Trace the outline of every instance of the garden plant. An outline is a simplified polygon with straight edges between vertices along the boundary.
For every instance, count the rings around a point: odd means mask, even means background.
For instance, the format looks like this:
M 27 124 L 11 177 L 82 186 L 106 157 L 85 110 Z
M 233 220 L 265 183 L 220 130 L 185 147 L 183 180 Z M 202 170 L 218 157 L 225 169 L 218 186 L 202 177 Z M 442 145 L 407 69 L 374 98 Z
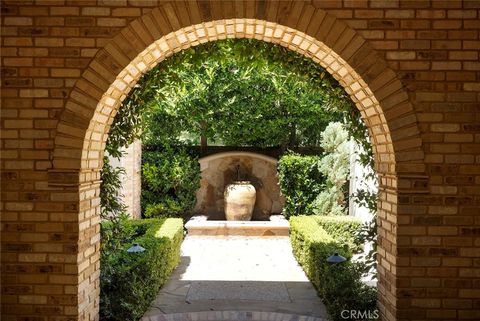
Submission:
M 102 223 L 102 319 L 115 320 L 114 314 L 137 320 L 148 305 L 136 306 L 138 300 L 149 301 L 176 264 L 178 247 L 181 240 L 181 220 L 175 222 L 174 234 L 158 238 L 152 231 L 173 224 L 163 219 L 175 217 L 186 219 L 192 214 L 200 181 L 199 153 L 188 147 L 214 145 L 276 147 L 283 152 L 278 164 L 279 185 L 286 200 L 283 214 L 291 219 L 293 248 L 297 258 L 314 284 L 329 310 L 359 304 L 371 308 L 375 291 L 362 285 L 360 279 L 364 272 L 375 268 L 375 248 L 367 255 L 366 264 L 347 263 L 341 270 L 341 278 L 333 279 L 338 272 L 324 263 L 327 254 L 339 251 L 349 258 L 367 241 L 376 241 L 376 219 L 362 227 L 359 222 L 345 217 L 349 196 L 374 210 L 376 206 L 376 195 L 366 190 L 350 196 L 347 188 L 351 144 L 360 145 L 360 162 L 366 166 L 373 167 L 373 156 L 366 128 L 356 108 L 337 81 L 314 61 L 280 46 L 250 39 L 211 42 L 184 50 L 168 58 L 143 76 L 124 101 L 112 124 L 106 146 L 101 187 Z M 139 138 L 142 142 L 142 217 L 161 219 L 145 223 L 131 223 L 120 195 L 122 169 L 112 167 L 108 158 L 122 157 L 122 150 Z M 160 258 L 151 256 L 151 251 L 134 259 L 121 253 L 138 238 L 165 255 Z M 292 152 L 296 147 L 315 147 L 323 150 L 319 155 L 307 156 Z M 117 302 L 112 293 L 126 293 L 130 291 L 137 300 Z M 140 280 L 132 276 L 131 271 L 136 271 L 150 281 L 149 287 L 139 291 Z M 339 295 L 352 297 L 351 303 L 334 298 Z M 352 285 L 347 292 L 341 293 L 342 286 Z M 118 289 L 112 280 L 125 283 Z M 118 303 L 124 308 L 118 310 L 114 308 Z

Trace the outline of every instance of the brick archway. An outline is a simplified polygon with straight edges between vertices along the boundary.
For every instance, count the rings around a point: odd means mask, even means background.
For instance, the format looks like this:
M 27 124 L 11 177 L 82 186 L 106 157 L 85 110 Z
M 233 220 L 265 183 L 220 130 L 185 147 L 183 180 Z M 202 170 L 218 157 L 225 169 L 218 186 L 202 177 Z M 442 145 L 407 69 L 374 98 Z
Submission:
M 397 201 L 398 196 L 415 188 L 415 182 L 423 179 L 423 151 L 416 116 L 401 83 L 395 74 L 363 38 L 345 24 L 323 11 L 299 2 L 293 5 L 290 11 L 279 14 L 284 9 L 282 4 L 270 3 L 251 12 L 245 6 L 244 11 L 229 11 L 226 4 L 207 6 L 189 2 L 164 5 L 133 21 L 96 55 L 72 90 L 57 127 L 53 157 L 53 168 L 49 173 L 50 186 L 64 189 L 65 198 L 78 198 L 78 288 L 78 313 L 80 319 L 94 320 L 98 309 L 99 235 L 99 171 L 110 124 L 123 99 L 143 74 L 167 57 L 181 50 L 204 42 L 227 38 L 241 38 L 248 37 L 279 44 L 309 57 L 327 69 L 342 85 L 360 110 L 370 131 L 376 159 L 376 171 L 380 175 L 379 238 L 379 283 L 381 312 L 385 320 L 395 320 L 399 300 L 397 293 L 397 250 L 398 214 L 403 211 Z

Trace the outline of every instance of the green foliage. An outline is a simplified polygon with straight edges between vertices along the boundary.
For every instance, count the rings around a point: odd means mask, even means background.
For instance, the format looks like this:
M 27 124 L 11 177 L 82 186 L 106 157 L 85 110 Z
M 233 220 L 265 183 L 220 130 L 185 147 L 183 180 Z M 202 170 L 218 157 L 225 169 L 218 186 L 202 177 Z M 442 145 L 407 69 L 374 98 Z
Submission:
M 108 253 L 114 252 L 120 249 L 124 243 L 129 241 L 136 233 L 136 230 L 129 223 L 130 219 L 127 213 L 123 213 L 116 216 L 109 217 L 109 219 L 102 221 L 101 226 L 101 249 L 102 255 L 108 255 Z
M 371 220 L 364 223 L 361 229 L 358 230 L 356 237 L 358 243 L 372 245 L 368 252 L 361 256 L 365 263 L 366 271 L 376 279 L 377 255 L 377 214 L 378 192 L 368 187 L 368 184 L 364 184 L 363 187 L 351 196 L 356 204 L 360 206 L 368 209 L 370 213 L 373 213 Z M 375 186 L 378 186 L 378 181 L 373 168 L 373 154 L 371 154 L 371 146 L 368 146 L 369 150 L 365 151 L 365 147 L 364 145 L 360 147 L 359 159 L 362 165 L 369 169 L 363 179 L 367 181 L 374 182 Z
M 106 144 L 106 151 L 110 156 L 118 158 L 122 156 L 121 148 L 127 147 L 137 139 L 142 138 L 146 128 L 146 111 L 151 107 L 155 91 L 157 88 L 156 80 L 154 76 L 154 72 L 149 76 L 145 76 L 140 79 L 122 103 L 121 107 L 115 115 L 113 122 L 110 128 L 109 135 Z
M 113 217 L 117 217 L 126 212 L 126 206 L 122 203 L 120 190 L 122 185 L 121 177 L 126 171 L 122 168 L 115 168 L 111 165 L 108 157 L 103 157 L 104 164 L 101 173 L 100 198 L 101 210 L 101 217 L 104 219 L 108 219 Z
M 373 217 L 370 221 L 365 223 L 357 232 L 356 238 L 358 243 L 363 244 L 368 243 L 372 244 L 372 248 L 363 258 L 365 261 L 365 271 L 371 274 L 376 274 L 377 258 L 377 214 L 378 192 L 373 192 L 366 188 L 358 191 L 351 196 L 358 205 L 366 207 L 370 213 L 373 213 Z M 374 170 L 374 166 L 375 160 L 372 145 L 369 138 L 367 127 L 358 114 L 351 113 L 347 113 L 345 126 L 350 136 L 353 140 L 360 148 L 358 155 L 360 164 L 371 170 L 362 178 L 366 180 L 372 179 L 378 187 L 378 179 Z
M 204 44 L 184 50 L 168 58 L 143 76 L 125 100 L 112 125 L 107 145 L 108 154 L 118 157 L 120 147 L 125 147 L 136 138 L 141 137 L 145 146 L 162 146 L 166 148 L 180 144 L 198 143 L 200 137 L 213 142 L 231 145 L 280 146 L 284 149 L 295 146 L 319 146 L 322 133 L 328 123 L 334 120 L 351 119 L 360 125 L 347 127 L 356 133 L 366 133 L 358 112 L 341 86 L 319 65 L 308 58 L 283 47 L 252 39 L 228 39 Z M 182 208 L 176 199 L 161 193 L 143 197 L 152 198 L 157 202 L 144 201 L 144 214 L 149 203 L 148 215 L 174 215 Z M 337 213 L 344 209 L 340 197 L 343 190 L 336 185 L 317 203 L 318 212 Z M 299 205 L 286 210 L 287 215 L 294 213 L 310 214 L 312 210 L 310 196 L 320 194 L 318 188 L 305 195 L 305 189 L 295 193 L 289 204 L 301 201 Z M 150 178 L 149 183 L 156 183 Z M 323 179 L 316 186 L 323 184 Z M 319 204 L 328 205 L 322 208 Z
M 128 219 L 127 209 L 126 205 L 122 202 L 120 190 L 122 185 L 121 177 L 125 172 L 123 168 L 114 168 L 110 163 L 108 157 L 104 157 L 104 165 L 101 172 L 100 199 L 101 210 L 100 215 L 103 220 L 109 224 L 109 228 L 107 232 L 102 235 L 102 251 L 115 251 L 120 245 L 123 242 L 131 236 L 132 232 L 128 225 L 124 224 Z
M 212 141 L 232 145 L 277 146 L 318 146 L 321 131 L 331 120 L 340 120 L 342 116 L 353 105 L 346 94 L 333 77 L 312 60 L 280 46 L 252 39 L 228 39 L 204 44 L 184 50 L 168 58 L 143 76 L 124 102 L 112 126 L 110 144 L 129 140 L 116 138 L 130 131 L 136 138 L 141 131 L 143 139 L 148 145 L 165 144 L 175 144 L 187 136 L 187 140 L 197 142 L 201 135 Z M 142 116 L 132 116 L 141 111 Z M 140 118 L 145 120 L 141 126 Z M 127 116 L 118 115 L 125 112 Z
M 321 135 L 321 146 L 324 150 L 324 154 L 320 157 L 289 154 L 282 156 L 278 164 L 279 182 L 282 193 L 286 199 L 284 210 L 285 216 L 298 215 L 309 215 L 313 214 L 322 215 L 346 215 L 346 210 L 345 194 L 349 192 L 346 184 L 349 173 L 349 145 L 348 134 L 341 123 L 333 122 L 328 125 Z
M 365 311 L 370 312 L 370 317 L 355 320 L 376 320 L 375 314 L 378 316 L 377 299 L 377 288 L 364 284 L 361 280 L 364 268 L 362 264 L 345 262 L 337 265 L 332 265 L 326 264 L 320 268 L 322 276 L 322 283 L 317 288 L 318 293 L 326 307 L 332 321 L 343 321 L 346 319 L 340 315 L 342 311 Z
M 353 196 L 355 201 L 358 204 L 367 208 L 370 212 L 374 214 L 371 220 L 364 223 L 361 228 L 357 230 L 356 238 L 356 242 L 360 244 L 364 244 L 368 243 L 372 245 L 371 249 L 361 257 L 364 259 L 366 268 L 365 272 L 376 275 L 377 261 L 377 218 L 376 214 L 378 199 L 378 193 L 366 190 L 360 190 Z
M 191 213 L 195 205 L 196 199 L 196 192 L 200 185 L 200 168 L 197 157 L 190 155 L 184 150 L 180 148 L 175 150 L 169 148 L 162 151 L 144 151 L 142 156 L 143 160 L 142 169 L 142 205 L 145 217 L 188 217 Z
M 100 294 L 100 319 L 106 321 L 139 320 L 149 307 L 151 303 L 155 298 L 160 288 L 166 281 L 173 270 L 179 264 L 181 242 L 183 238 L 183 223 L 181 219 L 153 219 L 149 220 L 135 220 L 124 222 L 132 232 L 128 238 L 122 241 L 121 246 L 114 251 L 101 251 Z M 127 253 L 126 250 L 134 243 L 138 243 L 147 250 L 142 253 Z M 102 242 L 111 231 L 112 225 L 109 221 L 101 224 Z
M 376 289 L 365 285 L 361 280 L 363 269 L 362 264 L 356 263 L 349 261 L 334 265 L 327 263 L 326 260 L 329 256 L 336 252 L 348 259 L 351 258 L 351 251 L 343 248 L 340 241 L 325 231 L 317 222 L 318 217 L 310 216 L 299 216 L 290 218 L 290 235 L 293 252 L 297 260 L 302 266 L 310 280 L 316 288 L 318 293 L 326 307 L 332 320 L 337 321 L 344 320 L 341 315 L 341 311 L 346 310 L 372 311 L 377 310 L 376 303 Z M 328 225 L 327 221 L 325 218 L 321 223 Z
M 348 248 L 354 253 L 360 250 L 363 243 L 360 243 L 358 238 L 355 237 L 359 229 L 360 230 L 362 225 L 361 221 L 357 218 L 350 216 L 325 216 L 315 215 L 314 217 L 317 224 L 320 226 L 340 244 L 344 248 Z
M 278 163 L 278 173 L 280 189 L 285 198 L 285 203 L 283 213 L 287 218 L 294 215 L 308 215 L 313 214 L 313 208 L 312 203 L 321 191 L 325 182 L 325 177 L 320 171 L 318 165 L 320 158 L 317 156 L 303 156 L 293 153 L 288 153 L 281 157 Z
M 149 217 L 186 217 L 189 209 L 183 204 L 176 200 L 166 197 L 162 196 L 158 200 L 154 201 L 159 203 L 147 203 L 144 207 L 145 211 L 144 212 L 144 216 L 148 218 Z
M 362 121 L 359 113 L 341 86 L 323 68 L 313 61 L 286 48 L 251 39 L 212 41 L 211 42 L 184 50 L 170 57 L 143 76 L 124 101 L 111 127 L 106 148 L 107 152 L 114 157 L 121 157 L 121 148 L 127 146 L 137 138 L 141 138 L 146 145 L 159 145 L 167 147 L 184 143 L 198 143 L 200 135 L 214 143 L 234 145 L 273 146 L 279 145 L 286 149 L 293 146 L 318 146 L 322 138 L 321 134 L 329 122 L 342 119 L 347 132 L 363 149 L 359 156 L 363 164 L 373 165 L 373 155 L 366 127 Z M 340 214 L 346 212 L 342 195 L 346 191 L 331 179 L 326 183 L 325 175 L 343 173 L 332 169 L 335 164 L 326 158 L 323 170 L 324 175 L 314 183 L 307 179 L 304 185 L 298 178 L 303 174 L 294 177 L 286 183 L 284 193 L 287 197 L 286 216 L 317 213 Z M 147 191 L 141 196 L 145 216 L 176 216 L 188 213 L 194 193 L 188 186 L 184 194 L 170 190 L 165 194 Z M 115 191 L 107 186 L 112 180 L 104 179 L 102 190 L 111 191 L 102 193 L 102 206 L 109 203 L 118 209 L 115 213 L 121 216 L 120 201 L 114 205 Z M 159 168 L 150 168 L 150 183 L 159 188 L 156 176 Z M 292 185 L 296 180 L 300 188 L 298 192 L 294 191 Z M 167 188 L 169 184 L 161 174 L 159 179 Z M 364 194 L 360 193 L 354 199 L 361 201 Z M 310 200 L 313 194 L 316 200 Z
M 365 267 L 364 272 L 373 275 L 376 279 L 377 265 L 377 230 L 378 228 L 377 223 L 377 219 L 376 215 L 369 221 L 364 223 L 361 228 L 357 230 L 355 237 L 355 242 L 358 244 L 364 244 L 368 243 L 372 245 L 371 249 L 367 253 L 363 254 L 361 258 L 365 261 Z
M 335 241 L 316 221 L 315 216 L 296 216 L 290 218 L 290 236 L 293 252 L 297 260 L 303 268 L 306 274 L 314 285 L 320 284 L 322 277 L 320 267 L 325 265 L 326 259 L 331 255 L 336 252 L 347 258 L 351 258 L 351 252 Z
M 319 163 L 319 169 L 325 175 L 326 179 L 325 189 L 319 193 L 313 205 L 315 214 L 322 215 L 345 215 L 347 210 L 344 194 L 348 193 L 346 184 L 349 173 L 350 161 L 350 149 L 348 132 L 344 128 L 343 124 L 336 122 L 332 122 L 327 126 L 325 130 L 321 135 L 321 146 L 324 150 L 324 154 Z

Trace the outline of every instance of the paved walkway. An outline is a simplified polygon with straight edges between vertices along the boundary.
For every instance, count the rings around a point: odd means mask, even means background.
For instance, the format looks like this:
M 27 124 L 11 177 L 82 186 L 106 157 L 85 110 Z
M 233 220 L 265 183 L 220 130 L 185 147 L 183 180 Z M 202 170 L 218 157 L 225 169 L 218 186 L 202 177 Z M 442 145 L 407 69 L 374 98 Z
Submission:
M 318 297 L 315 290 L 294 258 L 288 237 L 250 237 L 188 236 L 182 244 L 182 261 L 160 292 L 148 312 L 144 315 L 144 320 L 157 320 L 152 317 L 167 314 L 208 311 L 248 311 L 290 314 L 326 318 L 327 314 L 324 306 Z

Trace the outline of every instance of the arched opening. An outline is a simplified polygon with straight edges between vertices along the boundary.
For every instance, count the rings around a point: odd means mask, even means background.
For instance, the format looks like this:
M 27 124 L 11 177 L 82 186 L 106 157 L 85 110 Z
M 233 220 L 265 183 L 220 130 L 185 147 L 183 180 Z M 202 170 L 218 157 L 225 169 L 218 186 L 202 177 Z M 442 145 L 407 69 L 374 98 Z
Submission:
M 282 294 L 285 301 L 287 288 L 291 290 L 291 309 L 300 305 L 304 315 L 315 313 L 323 318 L 321 304 L 301 304 L 295 294 L 301 291 L 310 292 L 309 299 L 317 298 L 305 276 L 292 290 L 292 279 L 301 280 L 280 268 L 288 265 L 295 271 L 295 259 L 289 253 L 288 233 L 289 223 L 279 213 L 287 217 L 312 214 L 321 215 L 342 215 L 344 220 L 321 221 L 329 227 L 353 225 L 359 222 L 346 220 L 344 202 L 349 150 L 345 128 L 351 128 L 365 140 L 366 130 L 348 96 L 323 68 L 311 60 L 280 46 L 252 39 L 228 39 L 204 44 L 175 54 L 144 75 L 123 102 L 112 124 L 106 146 L 107 154 L 115 158 L 118 143 L 132 142 L 129 129 L 141 128 L 143 169 L 142 204 L 144 217 L 183 217 L 189 234 L 182 243 L 182 259 L 184 274 L 175 272 L 162 289 L 154 305 L 166 313 L 184 312 L 186 301 L 191 301 L 189 308 L 223 310 L 229 293 L 222 293 L 222 289 L 229 288 L 240 294 L 244 284 L 238 281 L 250 282 L 250 287 L 258 287 L 258 281 L 275 281 L 278 288 L 274 293 Z M 102 229 L 100 318 L 121 313 L 111 313 L 125 304 L 114 300 L 137 300 L 138 307 L 145 304 L 141 297 L 114 285 L 126 283 L 111 281 L 121 276 L 122 262 L 112 260 L 110 236 L 105 233 L 106 222 L 102 222 Z M 192 158 L 218 149 L 263 148 L 259 152 L 276 154 L 280 161 L 279 167 L 266 164 L 244 154 L 229 155 L 219 162 L 198 163 L 205 169 L 197 176 L 198 162 Z M 240 215 L 250 218 L 250 214 L 240 214 L 238 209 L 231 211 L 225 198 L 230 188 L 237 189 L 245 185 L 254 186 L 256 198 L 251 219 L 258 222 L 236 222 L 224 221 Z M 359 297 L 369 298 L 371 311 L 376 299 L 363 291 L 374 292 L 359 282 L 349 282 L 349 286 L 330 285 L 328 291 L 338 297 L 352 297 L 351 308 L 359 308 Z M 113 221 L 111 206 L 105 200 L 111 199 L 109 160 L 105 159 L 102 175 L 101 196 L 102 217 Z M 183 291 L 178 293 L 179 300 L 173 302 L 163 288 L 172 289 L 190 287 L 186 299 Z M 356 247 L 350 240 L 335 250 L 349 258 Z M 272 197 L 280 198 L 280 188 L 288 204 L 282 210 L 272 202 Z M 312 275 L 323 275 L 321 279 L 341 280 L 340 275 L 325 274 L 309 272 L 309 278 L 318 282 Z M 200 186 L 207 181 L 206 194 L 195 195 L 198 176 L 202 177 Z M 323 227 L 305 217 L 299 217 L 310 226 L 319 226 L 314 234 L 323 236 Z M 236 302 L 236 308 L 263 311 L 267 306 L 244 305 Z M 315 262 L 308 266 L 324 266 L 328 256 L 312 257 Z M 296 254 L 305 253 L 311 245 L 296 242 Z M 324 294 L 328 312 L 334 317 L 339 314 Z M 124 250 L 131 246 L 128 236 L 116 235 L 115 240 L 123 240 Z M 320 153 L 320 145 L 329 156 L 301 156 L 306 152 Z M 251 243 L 246 249 L 232 238 L 240 236 Z M 281 235 L 284 242 L 278 243 L 267 242 L 267 238 Z M 358 281 L 353 269 L 347 268 L 341 271 Z M 327 228 L 336 240 L 342 240 L 337 230 Z M 242 301 L 247 299 L 258 290 L 242 293 Z M 274 255 L 279 244 L 285 251 L 285 255 Z M 255 260 L 255 265 L 268 270 L 245 268 Z M 268 279 L 251 281 L 257 275 L 268 275 Z M 339 295 L 341 288 L 351 290 L 351 294 Z M 257 252 L 252 258 L 242 257 L 242 253 L 252 253 Z M 268 295 L 262 295 L 264 303 L 274 299 Z M 299 227 L 301 238 L 309 231 Z M 208 261 L 212 266 L 199 265 L 198 261 Z M 205 293 L 202 289 L 216 289 L 216 293 Z M 258 259 L 275 256 L 273 262 Z M 208 302 L 208 306 L 197 306 L 203 300 Z M 147 279 L 150 273 L 137 271 Z M 200 206 L 191 210 L 195 199 Z M 234 205 L 243 212 L 244 205 Z M 214 242 L 209 238 L 212 234 L 217 237 Z M 209 253 L 225 253 L 210 257 Z M 276 311 L 274 303 L 268 311 Z M 154 250 L 148 247 L 146 256 Z M 202 287 L 197 283 L 200 274 Z M 189 221 L 190 214 L 197 215 Z M 343 265 L 354 266 L 349 261 Z M 113 271 L 110 276 L 103 271 Z M 125 224 L 137 224 L 126 220 Z M 318 246 L 323 247 L 319 237 Z M 320 281 L 317 286 L 328 283 Z M 259 240 L 248 240 L 256 236 Z
M 54 169 L 51 173 L 51 185 L 66 186 L 66 194 L 78 188 L 79 198 L 79 272 L 80 276 L 78 294 L 82 302 L 78 312 L 86 318 L 93 318 L 97 310 L 98 291 L 89 291 L 93 288 L 98 288 L 98 219 L 99 171 L 109 127 L 119 106 L 141 75 L 173 53 L 199 43 L 230 37 L 250 37 L 279 44 L 310 57 L 329 71 L 342 85 L 360 110 L 370 131 L 376 159 L 376 170 L 380 177 L 379 230 L 379 269 L 380 309 L 385 319 L 394 319 L 395 296 L 395 257 L 398 171 L 416 171 L 407 164 L 401 169 L 401 162 L 415 162 L 423 157 L 420 147 L 421 142 L 412 109 L 394 73 L 388 69 L 368 46 L 342 23 L 326 16 L 324 12 L 316 11 L 315 16 L 319 22 L 328 24 L 330 32 L 307 31 L 307 27 L 296 29 L 264 20 L 244 19 L 212 20 L 201 24 L 183 23 L 175 20 L 174 31 L 163 36 L 158 23 L 164 17 L 160 10 L 153 10 L 152 13 L 133 23 L 98 55 L 70 95 L 70 99 L 59 124 L 54 154 Z M 286 24 L 295 26 L 300 21 L 299 17 Z M 167 16 L 171 6 L 165 6 Z M 397 129 L 395 133 L 391 132 L 392 125 Z M 147 33 L 145 26 L 153 27 Z M 306 34 L 316 33 L 315 38 Z M 402 119 L 392 124 L 393 119 Z

